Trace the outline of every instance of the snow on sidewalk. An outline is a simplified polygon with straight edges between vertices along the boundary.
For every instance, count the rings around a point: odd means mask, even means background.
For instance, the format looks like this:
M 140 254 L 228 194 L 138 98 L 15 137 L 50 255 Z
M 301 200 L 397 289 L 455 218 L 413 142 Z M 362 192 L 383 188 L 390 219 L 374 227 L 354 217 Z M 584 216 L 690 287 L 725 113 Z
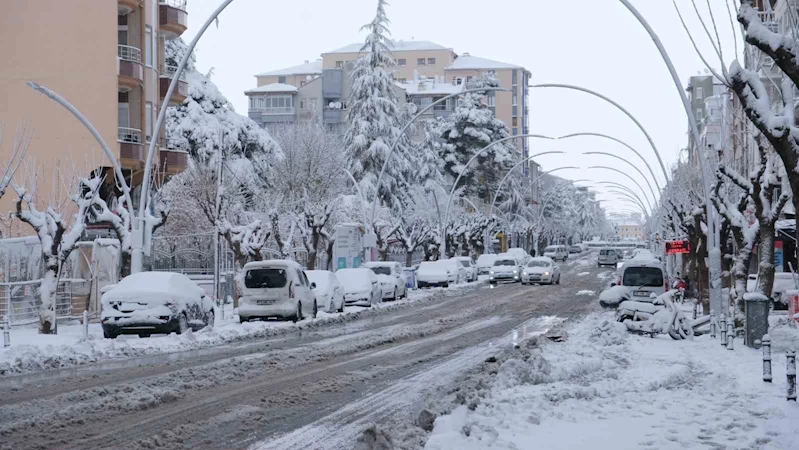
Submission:
M 104 339 L 100 323 L 89 323 L 89 339 L 83 339 L 83 327 L 77 320 L 67 324 L 58 323 L 58 335 L 39 335 L 35 325 L 11 328 L 11 347 L 0 349 L 0 376 L 11 375 L 70 367 L 106 361 L 192 350 L 233 343 L 245 340 L 275 336 L 299 330 L 316 328 L 333 322 L 348 322 L 359 318 L 392 310 L 407 308 L 418 302 L 435 300 L 449 294 L 457 294 L 460 290 L 476 288 L 480 282 L 455 286 L 448 289 L 442 288 L 410 291 L 407 299 L 394 302 L 384 302 L 371 308 L 359 307 L 346 307 L 343 314 L 319 312 L 317 319 L 302 321 L 298 323 L 284 322 L 250 322 L 239 324 L 229 304 L 226 311 L 226 320 L 222 320 L 220 312 L 216 312 L 216 326 L 211 330 L 204 329 L 183 334 L 155 335 L 149 338 L 140 338 L 134 335 L 121 336 L 116 339 Z
M 675 341 L 666 336 L 651 338 L 631 335 L 607 313 L 593 315 L 568 329 L 568 339 L 562 343 L 547 342 L 540 348 L 516 350 L 514 357 L 503 362 L 476 404 L 458 406 L 451 414 L 439 417 L 426 445 L 426 449 L 580 449 L 703 449 L 742 448 L 786 450 L 799 448 L 799 404 L 786 401 L 785 356 L 774 353 L 774 384 L 762 382 L 761 352 L 744 347 L 738 339 L 735 351 L 729 351 L 707 335 L 692 340 Z

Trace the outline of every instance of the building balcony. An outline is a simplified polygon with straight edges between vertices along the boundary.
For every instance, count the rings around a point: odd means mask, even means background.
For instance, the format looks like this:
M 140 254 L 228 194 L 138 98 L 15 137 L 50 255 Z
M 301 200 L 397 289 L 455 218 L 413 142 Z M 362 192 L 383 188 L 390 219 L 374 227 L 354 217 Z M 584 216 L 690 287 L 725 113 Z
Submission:
M 159 29 L 166 39 L 175 39 L 182 35 L 187 30 L 187 23 L 186 0 L 159 0 Z
M 178 105 L 183 103 L 186 99 L 188 95 L 188 85 L 184 70 L 178 79 L 178 81 L 169 101 L 169 105 Z M 169 65 L 165 65 L 162 70 L 159 82 L 160 84 L 160 98 L 165 99 L 169 86 L 173 77 L 177 70 L 177 67 Z
M 118 87 L 119 91 L 126 92 L 138 87 L 143 83 L 143 66 L 141 56 L 141 50 L 135 47 L 126 45 L 118 45 L 118 56 L 117 60 L 118 78 Z
M 189 155 L 186 151 L 180 149 L 172 140 L 166 139 L 159 142 L 160 151 L 159 154 L 159 164 L 162 172 L 169 175 L 174 175 L 180 173 L 187 168 Z
M 118 127 L 118 136 L 120 163 L 123 168 L 134 169 L 141 167 L 145 161 L 144 148 L 144 142 L 142 138 L 142 131 L 138 129 L 123 127 Z
M 140 0 L 118 0 L 118 15 L 124 15 L 128 14 L 140 6 Z

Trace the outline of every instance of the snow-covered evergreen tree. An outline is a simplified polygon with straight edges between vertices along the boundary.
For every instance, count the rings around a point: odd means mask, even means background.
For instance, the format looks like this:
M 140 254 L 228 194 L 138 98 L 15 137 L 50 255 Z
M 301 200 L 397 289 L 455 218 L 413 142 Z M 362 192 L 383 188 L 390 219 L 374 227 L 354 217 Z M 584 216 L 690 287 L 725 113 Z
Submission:
M 356 62 L 352 75 L 352 88 L 349 100 L 349 127 L 345 135 L 344 143 L 350 163 L 350 171 L 360 185 L 360 189 L 367 198 L 372 199 L 378 194 L 382 203 L 389 205 L 395 204 L 398 196 L 407 186 L 405 178 L 410 169 L 407 153 L 410 147 L 404 137 L 394 155 L 381 182 L 381 186 L 376 186 L 378 176 L 394 140 L 399 136 L 402 114 L 394 88 L 394 80 L 390 71 L 395 65 L 391 52 L 392 45 L 389 36 L 389 21 L 385 13 L 386 0 L 378 0 L 377 11 L 374 19 L 361 29 L 370 31 L 361 50 L 362 55 Z
M 463 95 L 459 99 L 456 111 L 448 118 L 441 129 L 441 136 L 445 141 L 441 148 L 440 157 L 443 161 L 444 174 L 454 178 L 464 172 L 459 186 L 466 186 L 468 194 L 477 193 L 482 199 L 488 199 L 493 193 L 493 186 L 502 178 L 502 170 L 509 168 L 517 150 L 511 140 L 495 145 L 482 155 L 464 173 L 466 163 L 482 149 L 494 141 L 511 136 L 506 124 L 497 118 L 483 102 L 483 95 L 478 92 Z M 498 87 L 500 82 L 490 73 L 486 73 L 468 84 L 466 88 Z

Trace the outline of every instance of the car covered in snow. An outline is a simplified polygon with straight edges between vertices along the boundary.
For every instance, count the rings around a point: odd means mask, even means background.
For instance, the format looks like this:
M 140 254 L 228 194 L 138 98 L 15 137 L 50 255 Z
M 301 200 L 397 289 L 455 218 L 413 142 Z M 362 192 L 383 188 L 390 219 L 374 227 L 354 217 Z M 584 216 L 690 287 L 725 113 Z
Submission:
M 496 260 L 498 255 L 496 254 L 482 254 L 477 258 L 476 263 L 478 274 L 488 274 L 488 273 Z
M 313 291 L 315 286 L 309 281 L 301 266 L 292 260 L 269 260 L 247 263 L 243 269 L 243 286 L 242 295 L 239 300 L 238 312 L 241 323 L 252 319 L 267 319 L 271 318 L 288 319 L 295 321 L 301 320 L 305 317 L 316 317 L 318 309 L 316 297 Z
M 490 284 L 494 285 L 501 281 L 507 281 L 516 282 L 520 281 L 521 266 L 517 260 L 511 255 L 501 253 L 489 272 L 489 280 Z
M 437 261 L 425 261 L 420 264 L 417 270 L 417 285 L 419 288 L 432 287 L 448 287 L 452 284 L 456 284 L 465 278 L 465 271 L 458 261 L 451 260 L 441 260 Z
M 521 272 L 521 284 L 560 284 L 560 269 L 550 257 L 537 257 L 531 259 Z
M 787 309 L 787 303 L 788 301 L 785 297 L 785 292 L 789 290 L 796 290 L 796 286 L 795 275 L 790 272 L 778 272 L 773 275 L 775 276 L 772 290 L 772 294 L 774 309 L 781 310 Z M 757 289 L 758 274 L 750 274 L 748 276 L 746 288 L 747 292 L 753 292 Z
M 369 269 L 375 273 L 379 281 L 383 299 L 396 300 L 400 298 L 404 298 L 407 294 L 407 287 L 406 278 L 401 264 L 397 262 L 388 261 L 386 262 L 368 262 L 362 266 Z
M 470 256 L 458 256 L 453 258 L 455 260 L 459 262 L 463 266 L 466 273 L 466 281 L 471 282 L 476 281 L 478 276 L 478 270 L 477 266 Z
M 617 253 L 616 249 L 610 248 L 603 248 L 599 250 L 597 258 L 597 267 L 610 266 L 615 267 L 618 260 Z
M 630 290 L 630 300 L 635 300 L 648 301 L 652 295 L 659 296 L 668 290 L 668 283 L 664 268 L 662 263 L 655 259 L 634 259 L 626 262 L 621 269 L 620 278 L 620 284 Z
M 579 245 L 570 245 L 568 249 L 569 254 L 579 254 L 583 252 L 583 247 Z
M 305 273 L 309 280 L 315 287 L 313 290 L 315 295 L 318 307 L 329 313 L 338 312 L 343 312 L 345 307 L 344 296 L 344 291 L 334 273 L 326 270 L 306 270 Z
M 520 265 L 524 265 L 530 260 L 531 256 L 529 253 L 522 248 L 516 247 L 512 248 L 509 248 L 504 254 L 511 255 L 516 258 Z
M 564 245 L 550 245 L 544 249 L 543 257 L 544 256 L 551 258 L 555 261 L 561 260 L 562 261 L 567 261 L 569 254 L 567 247 Z
M 142 337 L 148 337 L 152 334 L 170 333 L 175 332 L 180 334 L 190 329 L 197 330 L 214 324 L 214 302 L 206 297 L 203 289 L 185 275 L 171 272 L 140 272 L 126 277 L 101 296 L 101 321 L 104 337 L 113 339 L 122 334 L 136 334 Z
M 371 269 L 360 267 L 362 268 L 346 268 L 337 270 L 335 274 L 343 289 L 345 304 L 347 305 L 364 306 L 369 307 L 382 301 L 382 293 L 379 280 L 376 274 Z

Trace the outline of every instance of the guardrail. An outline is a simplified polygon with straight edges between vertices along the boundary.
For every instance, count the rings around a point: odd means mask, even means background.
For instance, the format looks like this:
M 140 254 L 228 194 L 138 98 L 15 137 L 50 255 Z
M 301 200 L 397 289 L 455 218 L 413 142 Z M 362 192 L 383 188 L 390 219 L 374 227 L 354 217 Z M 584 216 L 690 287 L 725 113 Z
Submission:
M 122 60 L 133 62 L 141 64 L 142 60 L 141 55 L 141 51 L 139 48 L 127 45 L 118 45 L 118 57 Z

